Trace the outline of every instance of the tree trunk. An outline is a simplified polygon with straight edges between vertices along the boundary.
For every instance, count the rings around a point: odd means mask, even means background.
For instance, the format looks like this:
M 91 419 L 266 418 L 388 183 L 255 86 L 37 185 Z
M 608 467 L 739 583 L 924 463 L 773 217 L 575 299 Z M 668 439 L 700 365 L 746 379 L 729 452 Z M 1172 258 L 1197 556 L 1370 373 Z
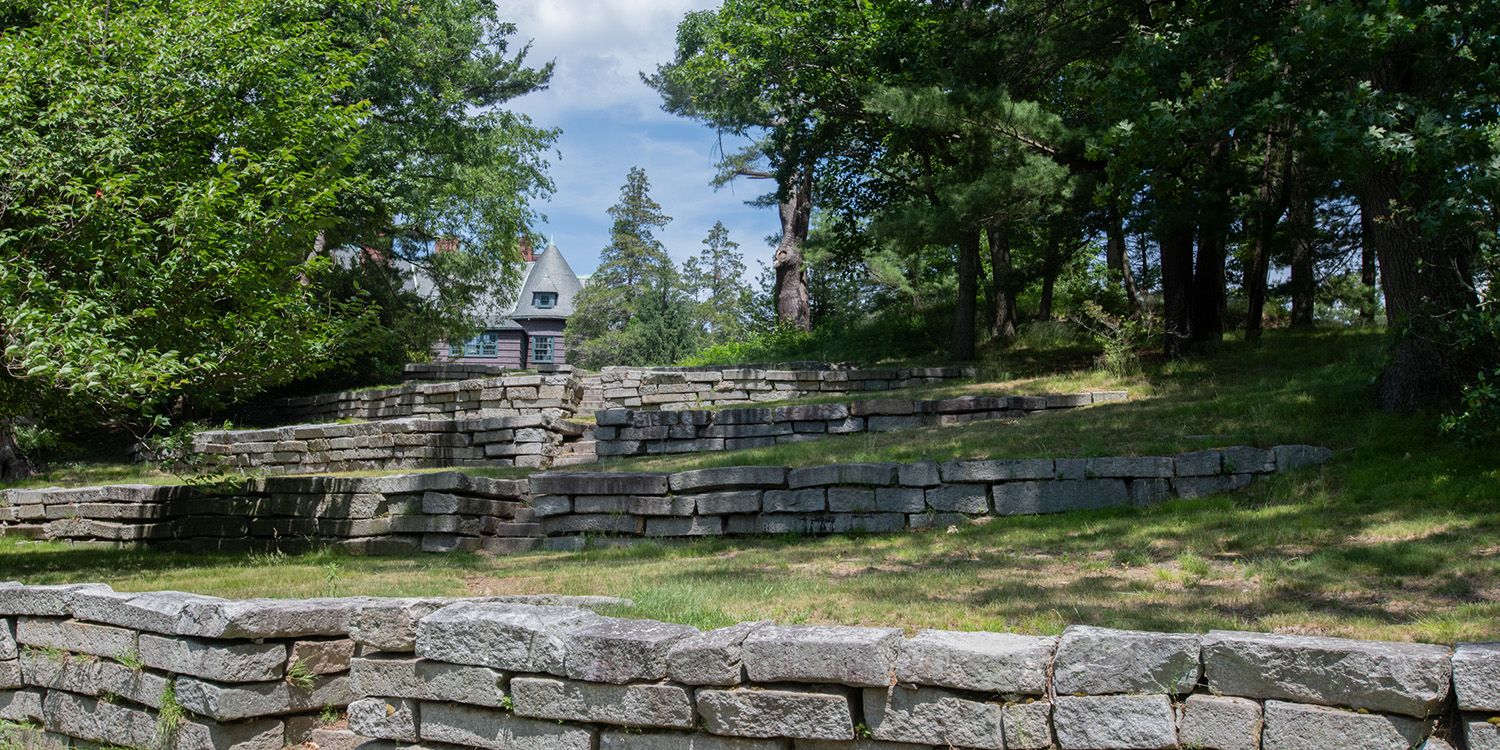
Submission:
M 1294 173 L 1290 187 L 1289 222 L 1291 237 L 1291 269 L 1289 285 L 1292 299 L 1291 328 L 1309 328 L 1313 326 L 1314 300 L 1316 288 L 1314 259 L 1315 227 L 1315 199 L 1308 187 L 1306 178 L 1301 169 L 1297 169 Z
M 1223 175 L 1229 144 L 1225 138 L 1214 143 L 1204 177 L 1205 190 L 1201 198 L 1196 261 L 1189 305 L 1189 342 L 1194 346 L 1222 341 L 1227 314 L 1227 298 L 1225 272 L 1227 253 L 1227 237 L 1230 227 L 1230 188 Z
M 1168 356 L 1178 356 L 1186 351 L 1190 335 L 1190 305 L 1193 294 L 1193 247 L 1194 235 L 1192 223 L 1179 216 L 1166 218 L 1159 230 L 1163 303 L 1164 351 Z M 1177 210 L 1174 206 L 1167 211 Z
M 1138 317 L 1140 313 L 1139 297 L 1131 267 L 1129 263 L 1123 219 L 1117 207 L 1111 205 L 1109 209 L 1108 222 L 1106 229 L 1107 238 L 1106 251 L 1108 268 L 1121 274 L 1130 314 Z
M 1003 340 L 1013 339 L 1016 334 L 1016 304 L 1013 279 L 1014 270 L 1012 264 L 1009 229 L 1008 225 L 989 226 L 987 233 L 992 268 L 991 291 L 992 320 L 991 333 L 993 338 Z
M 805 173 L 791 177 L 786 190 L 786 198 L 780 205 L 781 239 L 774 256 L 773 265 L 776 274 L 775 291 L 778 322 L 806 331 L 811 329 L 811 312 L 804 263 L 803 249 L 808 235 L 811 209 L 811 174 Z
M 956 361 L 968 361 L 974 359 L 976 352 L 975 343 L 977 331 L 977 302 L 980 267 L 980 242 L 979 229 L 964 230 L 958 245 L 959 250 L 958 267 L 958 296 L 950 352 L 952 358 Z
M 1252 255 L 1244 283 L 1247 300 L 1246 339 L 1250 341 L 1259 340 L 1263 331 L 1264 313 L 1271 249 L 1274 240 L 1276 227 L 1287 208 L 1287 187 L 1288 149 L 1282 139 L 1276 137 L 1276 133 L 1267 133 L 1266 150 L 1256 204 L 1253 212 Z
M 1377 305 L 1377 281 L 1376 258 L 1374 247 L 1370 239 L 1373 230 L 1370 212 L 1361 204 L 1360 210 L 1361 220 L 1361 255 L 1360 276 L 1363 289 L 1360 311 L 1360 319 L 1367 324 L 1374 324 Z
M 22 455 L 16 443 L 13 430 L 9 424 L 0 423 L 0 481 L 13 481 L 27 478 L 35 474 L 35 468 L 31 461 Z
M 1052 320 L 1052 314 L 1056 279 L 1063 264 L 1061 259 L 1063 239 L 1060 221 L 1053 221 L 1050 228 L 1047 248 L 1042 267 L 1042 287 L 1038 313 L 1039 319 L 1045 321 Z

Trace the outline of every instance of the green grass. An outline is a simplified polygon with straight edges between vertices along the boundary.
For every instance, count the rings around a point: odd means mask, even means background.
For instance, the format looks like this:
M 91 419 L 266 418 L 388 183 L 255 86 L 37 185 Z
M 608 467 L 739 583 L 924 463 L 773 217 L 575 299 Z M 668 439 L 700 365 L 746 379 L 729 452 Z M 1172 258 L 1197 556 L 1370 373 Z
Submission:
M 328 552 L 297 556 L 224 556 L 88 550 L 0 539 L 2 576 L 31 582 L 106 581 L 123 590 L 178 589 L 228 596 L 433 595 L 551 593 L 625 595 L 639 605 L 625 614 L 712 627 L 748 619 L 1054 633 L 1073 623 L 1158 630 L 1245 629 L 1438 642 L 1494 639 L 1500 630 L 1500 469 L 1493 452 L 1460 447 L 1438 434 L 1435 414 L 1391 415 L 1372 409 L 1369 388 L 1383 350 L 1380 335 L 1363 331 L 1272 335 L 1260 349 L 1233 344 L 1203 359 L 1149 365 L 1144 375 L 1116 382 L 1090 372 L 1063 373 L 1005 386 L 1129 386 L 1133 401 L 1022 420 L 881 436 L 861 436 L 685 460 L 621 462 L 618 466 L 667 468 L 758 460 L 794 462 L 1027 455 L 1156 454 L 1209 445 L 1309 442 L 1337 448 L 1331 464 L 1269 479 L 1232 496 L 1168 503 L 1159 507 L 1006 518 L 930 532 L 875 536 L 714 540 L 496 558 L 462 554 L 352 559 Z

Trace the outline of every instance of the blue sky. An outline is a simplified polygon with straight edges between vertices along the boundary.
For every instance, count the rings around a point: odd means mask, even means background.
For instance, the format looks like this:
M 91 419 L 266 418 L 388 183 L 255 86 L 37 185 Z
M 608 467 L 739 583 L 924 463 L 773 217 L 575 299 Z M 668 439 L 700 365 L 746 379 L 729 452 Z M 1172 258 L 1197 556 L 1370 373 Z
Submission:
M 689 10 L 717 7 L 719 0 L 498 0 L 501 17 L 518 25 L 517 41 L 532 41 L 531 63 L 555 60 L 556 66 L 550 89 L 512 101 L 511 108 L 531 116 L 538 125 L 562 128 L 551 172 L 557 190 L 551 200 L 537 208 L 548 217 L 541 230 L 554 239 L 577 273 L 587 275 L 597 267 L 599 252 L 608 243 L 608 207 L 614 204 L 629 167 L 643 166 L 652 184 L 652 195 L 674 220 L 659 236 L 677 262 L 696 254 L 713 221 L 722 219 L 745 256 L 751 277 L 771 254 L 765 238 L 779 230 L 775 209 L 747 207 L 745 201 L 769 190 L 768 183 L 747 180 L 716 190 L 708 183 L 714 175 L 719 139 L 710 128 L 662 112 L 658 95 L 640 82 L 638 74 L 672 58 L 677 21 Z

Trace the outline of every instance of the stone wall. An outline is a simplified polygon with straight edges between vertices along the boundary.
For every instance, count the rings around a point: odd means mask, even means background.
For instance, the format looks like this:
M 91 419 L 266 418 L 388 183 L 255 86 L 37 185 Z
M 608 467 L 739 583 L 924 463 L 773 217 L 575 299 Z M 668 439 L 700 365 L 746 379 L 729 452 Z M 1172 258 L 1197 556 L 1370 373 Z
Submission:
M 1123 390 L 1046 396 L 972 396 L 938 400 L 884 399 L 843 403 L 709 410 L 695 409 L 669 410 L 609 409 L 596 412 L 598 426 L 593 433 L 598 456 L 622 456 L 732 450 L 814 440 L 833 434 L 895 431 L 984 420 L 1021 417 L 1040 411 L 1065 409 L 1126 400 Z
M 540 525 L 534 522 L 525 480 L 490 479 L 449 472 L 356 478 L 314 477 L 274 477 L 252 480 L 230 488 L 133 485 L 0 492 L 0 534 L 101 546 L 148 546 L 183 551 L 277 551 L 295 553 L 326 545 L 356 554 L 395 554 L 465 550 L 504 553 L 530 549 L 539 543 Z
M 240 419 L 249 424 L 273 425 L 295 423 L 332 422 L 347 419 L 385 419 L 414 416 L 463 417 L 517 416 L 538 414 L 555 418 L 574 416 L 583 394 L 582 383 L 571 372 L 540 375 L 515 375 L 449 382 L 412 382 L 389 388 L 357 390 L 261 402 L 241 410 Z
M 726 404 L 762 403 L 838 393 L 856 393 L 917 387 L 974 378 L 976 372 L 970 368 L 802 369 L 792 370 L 733 367 L 710 369 L 658 369 L 611 367 L 596 375 L 603 402 L 610 408 L 661 409 L 697 408 Z
M 506 417 L 434 418 L 415 417 L 371 422 L 311 424 L 249 430 L 204 431 L 193 435 L 193 450 L 226 467 L 272 473 L 311 473 L 382 469 L 515 466 L 536 468 L 550 466 L 553 458 L 562 452 L 564 442 L 581 438 L 586 426 L 539 414 Z
M 569 548 L 584 544 L 585 535 L 668 537 L 797 533 L 832 534 L 856 531 L 884 533 L 951 525 L 982 517 L 1052 513 L 1088 509 L 1150 505 L 1174 496 L 1190 498 L 1242 489 L 1258 477 L 1320 463 L 1332 456 L 1326 448 L 1285 444 L 1271 449 L 1236 447 L 1197 451 L 1176 456 L 970 460 L 905 464 L 838 464 L 804 468 L 764 467 L 711 468 L 669 474 L 545 473 L 531 477 L 532 505 L 546 535 L 551 548 Z
M 1500 706 L 1500 645 L 1433 645 L 1225 631 L 1173 634 L 1074 626 L 1057 636 L 927 630 L 908 636 L 897 628 L 746 623 L 706 632 L 685 625 L 608 617 L 577 605 L 610 602 L 383 599 L 235 602 L 175 593 L 120 594 L 103 587 L 30 587 L 0 584 L 0 720 L 26 723 L 0 729 L 24 747 L 67 747 L 68 739 L 155 748 L 167 705 L 182 709 L 174 732 L 176 750 L 274 750 L 307 740 L 326 750 L 397 747 L 509 750 L 1050 750 L 1163 750 L 1186 747 L 1225 750 L 1491 750 Z M 326 721 L 347 705 L 348 728 Z
M 452 363 L 453 362 L 431 362 L 429 363 L 407 363 L 403 369 L 403 380 L 409 383 L 422 381 L 435 382 L 444 382 L 501 377 L 506 369 L 498 365 Z

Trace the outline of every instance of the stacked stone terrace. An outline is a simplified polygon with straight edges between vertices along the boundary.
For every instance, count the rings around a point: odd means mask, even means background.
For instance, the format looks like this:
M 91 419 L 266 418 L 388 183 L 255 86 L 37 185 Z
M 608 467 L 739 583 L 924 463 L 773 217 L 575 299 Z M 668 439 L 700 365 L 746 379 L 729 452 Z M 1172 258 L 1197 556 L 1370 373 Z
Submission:
M 364 478 L 278 477 L 251 480 L 233 488 L 133 485 L 0 492 L 0 533 L 86 545 L 149 546 L 185 551 L 277 551 L 294 553 L 327 546 L 358 554 L 393 554 L 458 550 L 509 553 L 533 548 L 540 540 L 540 525 L 534 521 L 525 480 L 490 479 L 451 472 Z
M 596 412 L 598 427 L 593 431 L 598 456 L 622 456 L 734 450 L 821 439 L 829 435 L 898 431 L 930 426 L 960 424 L 975 421 L 1023 417 L 1030 414 L 1126 400 L 1124 390 L 1038 396 L 971 396 L 937 400 L 888 399 L 756 408 L 656 410 L 611 409 Z
M 200 431 L 193 438 L 193 451 L 217 461 L 221 466 L 267 473 L 320 473 L 365 470 L 510 466 L 540 468 L 550 466 L 554 458 L 565 451 L 565 443 L 578 440 L 586 430 L 586 426 L 542 414 L 504 417 L 439 418 L 414 417 L 370 422 L 310 424 L 249 430 Z
M 1446 646 L 1225 631 L 1182 635 L 1073 626 L 1059 636 L 925 630 L 908 637 L 898 628 L 744 623 L 706 633 L 686 625 L 606 617 L 577 605 L 624 604 L 589 598 L 523 601 L 427 599 L 226 600 L 169 592 L 125 595 L 101 586 L 40 587 L 0 583 L 0 721 L 0 739 L 27 748 L 63 748 L 90 743 L 183 750 L 273 750 L 309 740 L 324 749 L 475 748 L 489 750 L 906 750 L 965 747 L 981 750 L 1408 750 L 1493 749 L 1500 706 L 1500 644 Z
M 968 368 L 794 369 L 766 369 L 735 367 L 708 369 L 650 369 L 621 367 L 606 369 L 597 376 L 602 399 L 608 407 L 643 409 L 679 409 L 709 407 L 717 405 L 763 403 L 823 395 L 892 390 L 975 378 L 975 370 Z
M 245 420 L 255 424 L 283 424 L 295 422 L 333 422 L 349 419 L 373 420 L 417 416 L 453 418 L 534 415 L 562 418 L 573 416 L 583 395 L 583 387 L 578 378 L 569 373 L 540 375 L 515 375 L 448 382 L 411 382 L 390 388 L 358 390 L 284 399 L 258 404 L 243 415 Z

